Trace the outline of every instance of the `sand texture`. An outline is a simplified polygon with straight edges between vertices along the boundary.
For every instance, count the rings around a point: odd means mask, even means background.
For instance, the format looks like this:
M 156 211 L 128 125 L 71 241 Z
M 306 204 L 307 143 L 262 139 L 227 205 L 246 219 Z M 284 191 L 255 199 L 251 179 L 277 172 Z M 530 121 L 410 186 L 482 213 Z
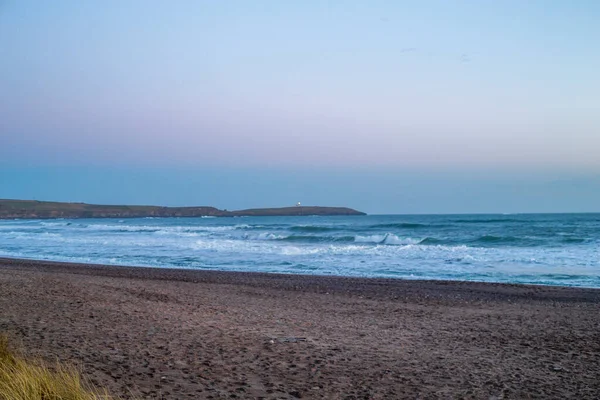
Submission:
M 104 386 L 118 396 L 158 399 L 278 399 L 313 398 L 333 399 L 462 398 L 485 399 L 587 399 L 600 398 L 600 290 L 455 282 L 406 281 L 192 271 L 96 266 L 0 259 L 0 326 L 32 356 L 74 363 L 96 385 Z

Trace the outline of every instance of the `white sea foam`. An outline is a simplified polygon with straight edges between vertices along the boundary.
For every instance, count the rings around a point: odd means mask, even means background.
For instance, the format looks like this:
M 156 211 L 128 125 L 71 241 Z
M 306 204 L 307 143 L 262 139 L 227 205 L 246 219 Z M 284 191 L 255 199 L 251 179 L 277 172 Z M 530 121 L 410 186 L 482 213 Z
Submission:
M 233 231 L 239 229 L 244 229 L 250 227 L 247 225 L 223 226 L 172 226 L 150 225 L 132 225 L 110 224 L 91 224 L 82 227 L 91 230 L 103 231 L 132 232 L 146 232 L 162 234 L 200 233 L 201 232 L 222 232 Z
M 401 245 L 414 244 L 419 243 L 420 239 L 406 238 L 401 238 L 394 234 L 390 233 L 384 234 L 377 234 L 366 236 L 361 236 L 359 235 L 355 237 L 355 242 L 360 243 L 370 243 L 392 245 Z
M 324 252 L 326 250 L 319 248 L 309 248 L 293 246 L 286 246 L 281 249 L 281 254 L 288 256 L 294 256 L 313 255 Z
M 61 222 L 49 221 L 43 221 L 39 223 L 42 226 L 52 227 L 65 226 L 71 225 L 71 222 L 62 222 L 65 220 L 61 220 Z
M 231 219 L 194 219 L 56 220 L 0 221 L 0 256 L 118 264 L 294 273 L 301 272 L 318 274 L 412 278 L 485 280 L 507 282 L 548 283 L 600 287 L 600 216 L 596 222 L 590 216 L 579 217 L 554 229 L 545 230 L 512 220 L 503 228 L 501 219 L 486 217 L 491 223 L 476 216 L 469 216 L 470 224 L 452 222 L 456 217 L 416 217 L 407 223 L 405 217 L 379 217 L 322 219 L 320 225 L 306 224 L 306 219 L 292 218 L 259 219 L 260 225 L 250 218 L 243 219 L 244 224 L 237 224 Z M 491 236 L 502 238 L 511 237 L 515 240 L 480 240 Z M 565 237 L 583 238 L 578 242 L 566 242 Z M 582 218 L 592 219 L 585 227 L 580 222 Z M 539 242 L 527 247 L 534 238 Z M 545 218 L 554 223 L 555 216 Z M 413 221 L 418 230 L 410 228 Z
M 286 238 L 286 236 L 282 235 L 278 235 L 268 232 L 262 232 L 264 233 L 244 235 L 246 236 L 244 237 L 251 240 L 280 240 Z

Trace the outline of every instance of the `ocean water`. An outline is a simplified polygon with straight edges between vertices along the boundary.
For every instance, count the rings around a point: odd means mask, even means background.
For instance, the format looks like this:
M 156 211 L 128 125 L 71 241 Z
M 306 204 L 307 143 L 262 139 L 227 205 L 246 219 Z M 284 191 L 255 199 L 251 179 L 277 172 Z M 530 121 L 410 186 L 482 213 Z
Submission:
M 116 219 L 0 220 L 0 256 L 76 262 L 209 270 L 254 271 L 280 273 L 396 278 L 407 279 L 438 279 L 541 284 L 590 287 L 600 287 L 600 214 L 516 214 L 508 215 L 408 215 L 330 217 L 164 218 Z

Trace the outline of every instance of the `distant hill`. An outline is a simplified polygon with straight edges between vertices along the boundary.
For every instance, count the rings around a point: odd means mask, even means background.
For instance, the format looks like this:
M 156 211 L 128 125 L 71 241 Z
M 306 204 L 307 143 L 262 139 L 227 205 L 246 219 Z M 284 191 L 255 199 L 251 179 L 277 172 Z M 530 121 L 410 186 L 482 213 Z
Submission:
M 31 200 L 0 200 L 0 219 L 41 219 L 64 218 L 124 218 L 147 217 L 198 217 L 205 216 L 224 217 L 247 216 L 292 216 L 315 215 L 324 216 L 347 215 L 366 215 L 365 213 L 344 207 L 297 206 L 293 207 L 250 209 L 234 211 L 221 210 L 211 206 L 187 207 L 134 206 L 122 205 L 97 205 L 82 203 L 50 202 Z
M 364 213 L 350 208 L 342 207 L 330 207 L 308 206 L 293 206 L 295 207 L 271 208 L 250 209 L 227 212 L 225 216 L 295 216 L 318 215 L 324 216 L 347 215 L 367 215 Z

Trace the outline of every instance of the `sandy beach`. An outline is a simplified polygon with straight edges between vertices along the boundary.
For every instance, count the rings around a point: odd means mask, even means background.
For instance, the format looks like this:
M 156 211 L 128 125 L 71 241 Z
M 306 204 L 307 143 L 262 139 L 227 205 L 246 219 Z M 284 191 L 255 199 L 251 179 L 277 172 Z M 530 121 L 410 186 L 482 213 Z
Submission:
M 93 384 L 107 388 L 114 394 L 125 398 L 272 399 L 318 398 L 333 399 L 456 398 L 491 399 L 555 398 L 590 399 L 600 397 L 600 290 L 534 286 L 433 281 L 412 281 L 179 270 L 86 265 L 22 260 L 0 259 L 0 332 L 5 332 L 32 356 L 75 364 Z

